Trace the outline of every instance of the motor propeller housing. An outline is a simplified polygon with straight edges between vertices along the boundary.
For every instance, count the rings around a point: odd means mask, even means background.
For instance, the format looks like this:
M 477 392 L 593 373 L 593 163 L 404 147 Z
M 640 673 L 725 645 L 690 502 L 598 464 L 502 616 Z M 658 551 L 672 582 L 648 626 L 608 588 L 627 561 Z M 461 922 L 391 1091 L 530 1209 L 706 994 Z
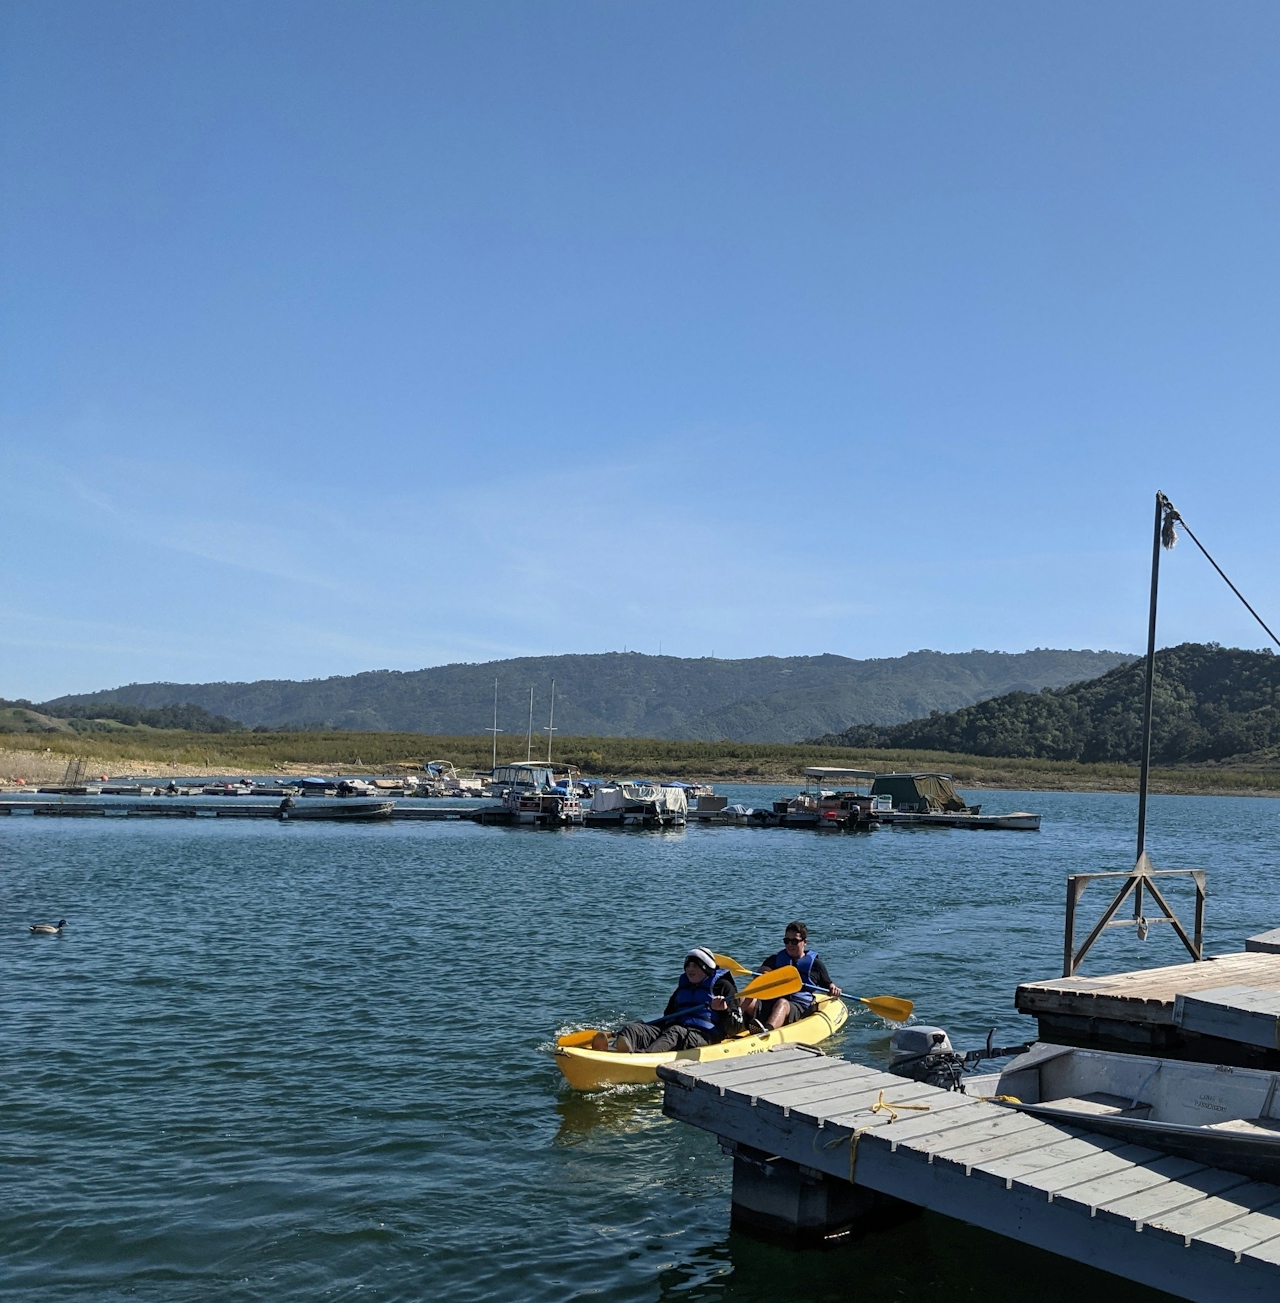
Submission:
M 963 1073 L 984 1059 L 1002 1058 L 1025 1052 L 1030 1047 L 1025 1044 L 1012 1047 L 994 1047 L 992 1043 L 993 1031 L 988 1034 L 986 1046 L 980 1049 L 957 1053 L 944 1029 L 931 1026 L 912 1026 L 896 1029 L 890 1040 L 891 1059 L 889 1071 L 895 1075 L 942 1088 L 964 1092 Z

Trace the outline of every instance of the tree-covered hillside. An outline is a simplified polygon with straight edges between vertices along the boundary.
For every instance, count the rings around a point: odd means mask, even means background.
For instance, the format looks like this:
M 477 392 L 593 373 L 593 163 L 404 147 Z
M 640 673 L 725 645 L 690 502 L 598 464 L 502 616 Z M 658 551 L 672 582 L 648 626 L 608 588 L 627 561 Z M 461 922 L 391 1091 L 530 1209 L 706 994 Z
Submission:
M 536 690 L 534 730 L 547 723 L 551 679 L 556 679 L 556 727 L 565 735 L 785 742 L 866 723 L 896 723 L 936 710 L 947 711 L 1015 688 L 1033 692 L 1093 677 L 1128 658 L 1120 653 L 1038 649 L 1016 654 L 980 651 L 952 654 L 922 651 L 898 658 L 860 661 L 834 655 L 736 660 L 660 657 L 633 653 L 527 658 L 482 664 L 457 664 L 409 672 L 383 671 L 304 682 L 282 680 L 205 684 L 134 684 L 105 692 L 57 698 L 40 707 L 45 713 L 98 712 L 108 703 L 157 709 L 185 702 L 247 725 L 280 728 L 417 732 L 441 735 L 482 734 L 492 721 L 494 678 L 499 682 L 499 728 L 522 737 L 527 728 L 529 688 Z
M 1137 661 L 1116 668 L 1092 681 L 1034 693 L 1016 691 L 945 714 L 936 711 L 926 717 L 890 727 L 860 726 L 817 740 L 861 748 L 909 748 L 994 757 L 1069 760 L 1089 763 L 1139 760 L 1145 678 L 1143 662 Z M 1267 651 L 1251 651 L 1188 643 L 1157 652 L 1153 704 L 1153 760 L 1160 764 L 1192 763 L 1260 753 L 1280 748 L 1280 658 Z
M 199 706 L 183 703 L 151 709 L 125 704 L 106 702 L 89 704 L 75 703 L 61 705 L 55 716 L 39 710 L 29 701 L 6 701 L 0 698 L 0 733 L 75 732 L 79 733 L 109 731 L 118 726 L 197 732 L 211 734 L 240 731 L 245 727 L 238 721 L 213 715 Z

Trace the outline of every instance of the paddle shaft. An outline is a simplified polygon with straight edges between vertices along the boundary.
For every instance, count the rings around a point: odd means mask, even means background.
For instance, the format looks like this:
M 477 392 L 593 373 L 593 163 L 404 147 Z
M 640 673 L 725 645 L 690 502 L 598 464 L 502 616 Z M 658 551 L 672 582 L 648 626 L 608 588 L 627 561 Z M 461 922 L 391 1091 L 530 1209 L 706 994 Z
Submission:
M 865 1005 L 879 1016 L 884 1017 L 887 1021 L 902 1022 L 911 1016 L 914 1007 L 913 1002 L 897 997 L 888 996 L 874 997 L 852 997 L 841 993 L 840 997 L 851 1003 L 856 1002 Z M 754 971 L 747 968 L 730 956 L 716 953 L 715 958 L 718 964 L 735 975 L 745 975 Z M 750 995 L 750 985 L 739 994 L 739 999 Z M 810 994 L 816 994 L 823 990 L 819 987 L 810 987 Z M 779 970 L 765 970 L 766 974 Z

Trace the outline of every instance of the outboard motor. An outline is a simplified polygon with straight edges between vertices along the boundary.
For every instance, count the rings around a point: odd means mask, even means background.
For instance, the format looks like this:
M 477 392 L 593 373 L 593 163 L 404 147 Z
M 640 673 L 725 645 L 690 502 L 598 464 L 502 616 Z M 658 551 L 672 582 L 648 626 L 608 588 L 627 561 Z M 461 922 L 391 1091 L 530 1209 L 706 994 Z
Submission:
M 945 1089 L 963 1090 L 961 1079 L 964 1068 L 964 1057 L 955 1051 L 945 1030 L 929 1026 L 910 1026 L 899 1028 L 893 1032 L 890 1043 L 891 1059 L 889 1071 L 895 1075 Z
M 988 1033 L 986 1047 L 959 1053 L 953 1047 L 945 1030 L 937 1027 L 923 1026 L 899 1027 L 892 1035 L 890 1043 L 891 1059 L 889 1070 L 892 1074 L 944 1089 L 964 1091 L 963 1073 L 981 1060 L 1006 1057 L 1026 1052 L 1030 1048 L 1027 1044 L 1011 1047 L 994 1047 L 992 1043 L 993 1031 Z

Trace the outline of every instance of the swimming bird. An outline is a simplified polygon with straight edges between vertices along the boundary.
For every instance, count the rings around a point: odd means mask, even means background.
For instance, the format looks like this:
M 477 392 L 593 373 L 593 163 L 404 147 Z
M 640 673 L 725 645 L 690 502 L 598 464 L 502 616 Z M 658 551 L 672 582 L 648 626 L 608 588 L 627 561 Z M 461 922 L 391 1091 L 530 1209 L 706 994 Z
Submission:
M 56 925 L 46 923 L 30 925 L 30 932 L 35 935 L 59 935 L 66 924 L 66 919 L 61 919 Z

